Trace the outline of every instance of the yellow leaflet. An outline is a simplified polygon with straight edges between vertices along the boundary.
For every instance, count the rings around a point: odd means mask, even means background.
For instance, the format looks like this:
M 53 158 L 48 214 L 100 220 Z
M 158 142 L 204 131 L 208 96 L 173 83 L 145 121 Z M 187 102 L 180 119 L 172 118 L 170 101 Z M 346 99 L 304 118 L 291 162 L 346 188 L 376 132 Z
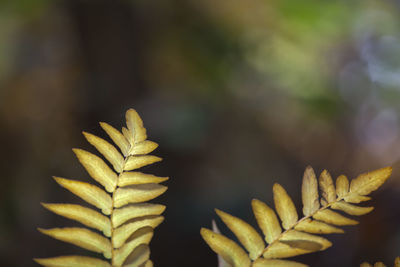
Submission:
M 282 243 L 278 241 L 277 241 L 268 246 L 263 254 L 263 257 L 267 259 L 278 258 L 286 258 L 295 256 L 310 253 L 314 251 L 312 251 L 306 250 L 289 246 L 290 245 Z
M 321 248 L 318 250 L 324 250 L 331 246 L 332 244 L 330 241 L 322 237 L 302 232 L 294 230 L 288 230 L 280 239 L 280 241 L 307 241 L 317 243 L 321 245 Z M 302 247 L 297 247 L 303 249 L 305 249 Z
M 111 257 L 111 245 L 110 240 L 96 233 L 84 228 L 80 228 L 76 227 L 69 228 L 65 228 L 59 228 L 45 229 L 37 228 L 42 233 L 48 235 L 54 238 L 65 242 L 70 243 L 88 250 L 99 253 L 103 253 L 105 258 L 110 259 Z
M 149 153 L 155 150 L 158 146 L 158 144 L 152 141 L 147 140 L 137 143 L 135 143 L 131 148 L 129 152 L 129 155 L 144 155 Z
M 254 198 L 251 203 L 252 205 L 253 212 L 256 218 L 258 224 L 260 228 L 264 232 L 266 243 L 270 243 L 276 239 L 281 234 L 282 230 L 277 217 L 273 209 L 271 209 L 268 205 L 261 201 Z
M 394 264 L 394 267 L 400 267 L 400 257 L 396 257 Z
M 139 172 L 123 172 L 119 177 L 118 182 L 118 186 L 122 187 L 132 185 L 139 184 L 156 183 L 160 183 L 165 181 L 169 179 L 169 177 L 158 177 L 150 174 L 146 174 Z
M 341 199 L 345 197 L 348 193 L 349 189 L 349 181 L 345 175 L 340 175 L 336 180 L 336 193 L 339 199 Z
M 302 185 L 302 195 L 303 209 L 303 213 L 306 217 L 312 214 L 319 209 L 320 204 L 319 203 L 318 188 L 318 184 L 316 176 L 312 167 L 308 166 L 307 167 L 304 173 Z
M 372 265 L 366 262 L 364 262 L 360 264 L 360 267 L 374 267 Z
M 220 210 L 216 209 L 215 211 L 222 220 L 235 235 L 250 254 L 250 259 L 254 260 L 260 256 L 262 252 L 265 247 L 265 245 L 262 238 L 257 232 L 254 228 L 244 221 L 238 218 L 224 212 Z
M 76 155 L 78 159 L 87 171 L 91 177 L 105 187 L 108 192 L 113 192 L 116 186 L 118 177 L 116 173 L 110 169 L 106 163 L 99 157 L 91 153 L 81 149 L 72 149 Z
M 356 194 L 349 193 L 348 195 L 344 197 L 344 199 L 346 202 L 353 203 L 358 203 L 366 201 L 371 200 L 371 197 L 358 195 Z
M 123 169 L 124 159 L 123 157 L 114 146 L 109 143 L 103 139 L 92 134 L 85 132 L 83 132 L 84 135 L 88 142 L 94 146 L 113 166 L 114 170 L 118 172 L 119 173 L 121 173 Z
M 57 177 L 53 177 L 59 185 L 60 185 L 81 198 L 90 204 L 91 204 L 100 209 L 101 209 L 102 213 L 106 215 L 110 215 L 112 208 L 112 200 L 110 196 L 105 191 L 94 185 L 87 183 L 79 181 L 70 180 L 62 178 Z
M 128 188 L 118 188 L 114 194 L 113 198 L 114 200 L 114 207 L 118 208 L 130 203 L 136 203 L 145 202 L 155 198 L 164 193 L 167 189 L 167 187 L 162 185 L 156 184 L 144 184 L 140 185 L 135 185 Z
M 375 208 L 373 207 L 361 207 L 347 203 L 343 201 L 339 201 L 339 202 L 334 203 L 331 205 L 332 209 L 340 210 L 346 212 L 347 214 L 360 216 L 366 214 L 370 212 Z
M 132 240 L 125 244 L 121 248 L 114 250 L 114 256 L 112 260 L 112 265 L 117 267 L 122 266 L 127 257 L 131 254 L 133 250 L 139 246 L 139 245 L 144 244 L 148 245 L 150 242 L 153 236 L 153 229 L 150 227 L 144 227 L 135 232 L 130 239 L 130 240 Z
M 231 265 L 226 262 L 221 256 L 222 255 L 217 255 L 218 259 L 218 267 L 231 267 Z M 212 230 L 214 233 L 221 234 L 220 230 L 219 230 L 217 225 L 215 221 L 216 220 L 212 220 Z
M 318 211 L 315 215 L 314 213 L 313 217 L 314 219 L 322 221 L 327 223 L 341 226 L 346 225 L 354 225 L 358 224 L 358 222 L 352 219 L 350 219 L 338 213 L 328 209 Z
M 126 207 L 118 209 L 114 209 L 113 213 L 111 216 L 111 220 L 113 224 L 114 227 L 117 227 L 121 225 L 127 221 L 132 219 L 134 218 L 152 215 L 159 215 L 163 213 L 166 207 L 164 205 L 148 203 L 138 203 L 136 204 L 132 204 Z
M 153 163 L 158 162 L 162 160 L 162 158 L 156 156 L 150 155 L 142 155 L 140 156 L 130 156 L 126 162 L 125 165 L 124 170 L 127 171 L 134 170 Z
M 141 266 L 149 260 L 150 254 L 150 250 L 148 245 L 142 244 L 141 244 L 128 256 L 124 264 L 124 267 L 137 267 Z
M 282 260 L 270 259 L 266 259 L 260 258 L 253 262 L 253 263 L 252 267 L 307 267 L 308 265 L 292 261 Z
M 114 248 L 118 248 L 122 246 L 129 237 L 136 231 L 141 228 L 148 226 L 154 229 L 155 228 L 160 224 L 161 224 L 165 217 L 161 216 L 155 216 L 157 217 L 150 216 L 152 217 L 144 218 L 140 218 L 139 220 L 129 223 L 125 224 L 114 230 L 113 235 L 112 243 Z
M 150 260 L 148 260 L 143 267 L 153 267 L 153 262 Z
M 313 220 L 309 219 L 303 220 L 295 226 L 295 229 L 299 231 L 316 234 L 324 234 L 339 233 L 343 233 L 345 232 L 341 229 L 325 223 L 319 221 Z
M 331 176 L 327 170 L 324 170 L 321 174 L 319 178 L 319 183 L 322 194 L 322 197 L 329 203 L 336 201 L 336 194 L 335 187 L 332 180 Z
M 104 122 L 100 122 L 100 125 L 103 129 L 109 136 L 113 141 L 120 149 L 124 156 L 126 156 L 128 155 L 128 151 L 130 147 L 130 145 L 128 141 L 121 132 L 120 132 L 116 129 L 110 125 Z
M 129 130 L 133 136 L 134 143 L 138 143 L 143 141 L 146 140 L 147 136 L 146 134 L 146 130 L 143 126 L 143 122 L 141 118 L 138 114 L 135 109 L 129 109 L 126 113 L 126 123 Z
M 277 183 L 276 182 L 273 186 L 273 192 L 275 207 L 280 218 L 281 219 L 283 228 L 287 230 L 288 229 L 295 223 L 297 222 L 298 218 L 297 212 L 293 202 L 283 187 Z
M 392 168 L 390 167 L 387 167 L 383 168 L 366 173 L 360 175 L 356 178 L 351 181 L 350 186 L 350 192 L 355 193 L 361 195 L 367 195 L 373 191 L 374 191 L 380 187 L 390 176 L 392 172 Z
M 105 236 L 110 237 L 111 235 L 111 223 L 109 219 L 105 216 L 94 210 L 79 205 L 71 204 L 51 204 L 41 203 L 45 208 L 59 215 L 70 219 L 75 220 L 87 226 L 98 230 L 103 232 Z
M 33 259 L 38 263 L 44 266 L 53 267 L 111 267 L 111 266 L 108 262 L 95 258 L 90 257 L 73 255 L 74 256 L 62 256 L 50 258 L 37 259 Z
M 251 262 L 246 252 L 238 245 L 233 241 L 220 234 L 215 233 L 210 230 L 205 228 L 201 228 L 200 234 L 206 242 L 214 252 L 221 256 L 224 260 L 230 264 L 235 267 L 237 266 L 244 267 L 250 267 Z
M 130 144 L 130 147 L 132 147 L 134 143 L 133 137 L 133 133 L 132 135 L 131 133 L 126 127 L 122 127 L 122 131 L 123 135 Z

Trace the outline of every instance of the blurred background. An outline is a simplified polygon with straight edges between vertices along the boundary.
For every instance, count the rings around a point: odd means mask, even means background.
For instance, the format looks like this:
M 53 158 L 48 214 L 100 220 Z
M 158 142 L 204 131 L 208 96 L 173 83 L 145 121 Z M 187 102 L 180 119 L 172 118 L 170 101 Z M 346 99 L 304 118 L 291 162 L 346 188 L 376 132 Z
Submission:
M 327 168 L 334 178 L 343 173 L 352 178 L 363 172 L 389 165 L 394 167 L 393 177 L 373 196 L 374 212 L 359 218 L 361 222 L 358 227 L 345 227 L 346 234 L 329 236 L 335 246 L 323 252 L 293 258 L 313 266 L 358 266 L 363 261 L 384 261 L 389 266 L 400 253 L 400 179 L 400 0 L 320 1 L 316 0 L 182 1 L 74 1 L 26 0 L 21 1 L 0 1 L 0 162 L 2 191 L 0 195 L 0 266 L 35 266 L 32 257 L 47 257 L 73 253 L 84 254 L 83 250 L 39 234 L 35 227 L 49 228 L 76 224 L 51 213 L 41 207 L 40 202 L 83 202 L 54 183 L 52 175 L 89 181 L 88 175 L 72 153 L 71 148 L 78 147 L 94 151 L 81 134 L 82 129 L 106 138 L 97 123 L 102 120 L 120 129 L 124 123 L 124 113 L 129 108 L 135 108 L 143 118 L 150 139 L 161 145 L 154 153 L 164 158 L 163 162 L 144 168 L 146 172 L 170 177 L 167 193 L 153 201 L 167 205 L 165 222 L 158 228 L 151 244 L 151 257 L 156 266 L 217 266 L 217 257 L 199 236 L 200 227 L 211 227 L 211 220 L 215 219 L 222 232 L 233 238 L 212 209 L 218 208 L 255 224 L 250 204 L 253 197 L 272 205 L 272 184 L 278 182 L 284 186 L 300 210 L 302 173 L 307 165 L 313 166 L 317 174 Z

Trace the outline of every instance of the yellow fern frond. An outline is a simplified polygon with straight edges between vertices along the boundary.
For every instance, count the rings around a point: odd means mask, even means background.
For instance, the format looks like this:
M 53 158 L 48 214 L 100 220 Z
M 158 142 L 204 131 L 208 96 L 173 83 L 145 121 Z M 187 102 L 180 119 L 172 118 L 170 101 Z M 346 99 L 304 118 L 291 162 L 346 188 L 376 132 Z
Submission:
M 366 262 L 364 262 L 360 264 L 360 267 L 386 267 L 386 265 L 382 262 L 377 262 L 373 265 L 370 264 Z M 400 257 L 396 257 L 394 264 L 394 267 L 400 267 Z
M 169 179 L 166 177 L 160 177 L 135 171 L 131 171 L 162 160 L 161 158 L 147 154 L 156 149 L 158 145 L 154 142 L 147 140 L 146 130 L 140 117 L 135 110 L 129 109 L 126 113 L 126 120 L 127 128 L 123 127 L 122 133 L 107 123 L 101 122 L 100 125 L 117 147 L 102 138 L 86 132 L 82 132 L 88 142 L 95 147 L 105 160 L 93 153 L 80 149 L 72 149 L 82 166 L 99 185 L 57 177 L 53 177 L 58 184 L 101 211 L 75 204 L 69 204 L 41 203 L 45 208 L 54 213 L 82 224 L 96 231 L 80 227 L 41 229 L 37 229 L 42 233 L 62 241 L 67 242 L 91 251 L 103 254 L 107 261 L 91 257 L 74 255 L 70 256 L 62 256 L 51 258 L 33 259 L 38 263 L 44 266 L 107 266 L 111 267 L 128 266 L 140 266 L 149 267 L 153 266 L 150 256 L 149 244 L 153 236 L 154 230 L 165 218 L 161 215 L 166 207 L 159 204 L 146 203 L 167 191 L 167 187 L 159 184 Z
M 265 245 L 263 239 L 254 228 L 242 220 L 220 210 L 216 210 L 217 214 L 238 239 L 238 243 L 220 234 L 205 228 L 201 228 L 201 235 L 208 245 L 230 265 L 236 267 L 289 266 L 307 266 L 303 264 L 281 259 L 324 250 L 332 246 L 331 242 L 317 234 L 343 233 L 344 231 L 336 226 L 354 225 L 358 222 L 334 210 L 357 216 L 363 215 L 372 211 L 374 207 L 362 207 L 354 204 L 369 200 L 368 194 L 377 189 L 390 177 L 392 170 L 391 166 L 362 174 L 350 182 L 343 174 L 336 179 L 336 188 L 329 173 L 324 169 L 318 180 L 312 167 L 307 167 L 304 173 L 302 187 L 303 217 L 299 219 L 294 203 L 283 187 L 277 183 L 273 185 L 273 196 L 276 212 L 261 200 L 252 199 L 253 213 L 268 245 Z M 398 266 L 400 260 L 396 259 Z M 240 245 L 246 249 L 248 253 Z

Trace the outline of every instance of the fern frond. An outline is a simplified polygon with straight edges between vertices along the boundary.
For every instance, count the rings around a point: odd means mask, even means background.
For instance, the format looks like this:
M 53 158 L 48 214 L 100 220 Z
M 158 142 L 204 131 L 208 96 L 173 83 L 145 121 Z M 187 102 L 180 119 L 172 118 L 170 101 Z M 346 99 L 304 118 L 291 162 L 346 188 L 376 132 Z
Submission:
M 382 262 L 377 262 L 373 265 L 370 264 L 366 262 L 362 262 L 364 263 L 360 264 L 360 267 L 386 267 L 386 265 Z M 394 267 L 400 267 L 400 257 L 396 257 L 394 264 Z
M 45 208 L 54 213 L 82 224 L 87 227 L 94 229 L 95 231 L 80 227 L 43 229 L 39 228 L 39 231 L 56 239 L 102 254 L 110 262 L 95 258 L 75 255 L 40 259 L 33 259 L 38 263 L 44 266 L 111 266 L 115 267 L 124 266 L 140 266 L 149 267 L 153 266 L 150 256 L 149 244 L 154 234 L 154 229 L 165 219 L 161 214 L 165 211 L 165 206 L 158 204 L 146 203 L 165 192 L 167 187 L 159 184 L 169 179 L 166 177 L 160 177 L 135 171 L 131 171 L 162 160 L 161 158 L 147 154 L 156 149 L 158 145 L 154 142 L 147 140 L 146 130 L 140 117 L 135 110 L 129 109 L 126 113 L 126 120 L 127 128 L 123 127 L 122 133 L 107 123 L 101 122 L 100 125 L 117 147 L 102 138 L 83 131 L 84 136 L 106 160 L 90 152 L 80 149 L 72 149 L 79 161 L 89 174 L 99 185 L 57 177 L 53 177 L 58 184 L 101 211 L 75 204 L 69 204 L 41 203 Z
M 228 228 L 232 231 L 239 241 L 239 244 L 220 234 L 205 228 L 201 228 L 201 235 L 208 245 L 229 264 L 235 267 L 286 266 L 307 266 L 303 264 L 281 259 L 328 249 L 332 244 L 329 240 L 316 234 L 344 233 L 342 229 L 336 226 L 353 225 L 358 224 L 358 222 L 334 210 L 357 216 L 363 215 L 372 211 L 373 207 L 362 207 L 354 204 L 369 200 L 368 194 L 377 189 L 390 177 L 392 170 L 391 166 L 362 174 L 350 182 L 343 174 L 336 179 L 336 188 L 329 173 L 324 169 L 318 180 L 312 167 L 307 167 L 304 173 L 302 187 L 303 217 L 299 219 L 298 213 L 292 200 L 283 187 L 276 183 L 273 187 L 273 196 L 276 212 L 265 203 L 256 199 L 252 199 L 252 209 L 259 227 L 264 235 L 265 244 L 262 237 L 254 228 L 244 221 L 220 210 L 216 209 L 217 214 Z M 241 246 L 245 247 L 246 251 Z

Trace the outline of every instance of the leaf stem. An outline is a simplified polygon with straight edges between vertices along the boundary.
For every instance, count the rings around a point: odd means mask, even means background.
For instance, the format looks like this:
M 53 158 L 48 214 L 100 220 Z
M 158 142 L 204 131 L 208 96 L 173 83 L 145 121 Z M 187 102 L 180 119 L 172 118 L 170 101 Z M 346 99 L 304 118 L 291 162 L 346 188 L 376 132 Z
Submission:
M 117 185 L 115 189 L 112 194 L 112 204 L 110 216 L 111 228 L 111 237 L 110 235 L 111 243 L 111 250 L 112 248 L 111 255 L 112 255 L 111 260 L 111 266 L 113 266 L 114 254 L 113 239 L 114 227 L 112 219 L 112 217 L 114 209 L 114 197 L 115 193 L 118 188 L 118 182 L 121 176 L 124 172 L 125 166 L 130 154 L 128 151 L 126 158 L 124 154 L 124 163 L 122 164 L 122 168 L 121 173 L 118 174 L 117 183 Z M 131 144 L 128 150 L 129 152 L 131 148 L 132 148 L 132 146 Z

